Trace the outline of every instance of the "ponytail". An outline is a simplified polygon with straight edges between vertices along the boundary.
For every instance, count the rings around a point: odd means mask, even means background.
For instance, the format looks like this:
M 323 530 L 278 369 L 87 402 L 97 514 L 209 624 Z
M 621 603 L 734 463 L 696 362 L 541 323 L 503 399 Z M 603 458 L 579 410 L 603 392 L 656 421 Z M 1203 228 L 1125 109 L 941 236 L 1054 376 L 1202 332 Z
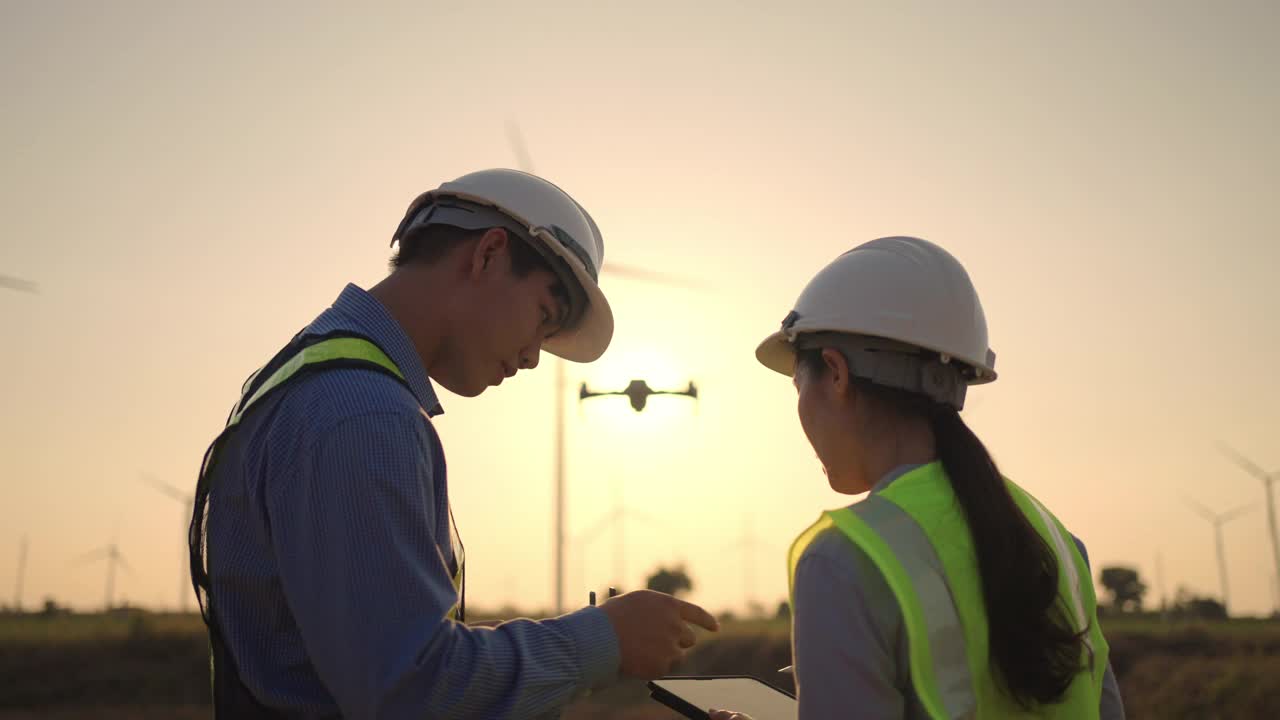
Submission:
M 856 390 L 893 415 L 927 418 L 934 434 L 936 452 L 967 520 L 975 550 L 989 629 L 989 652 L 994 673 L 1010 696 L 1026 709 L 1060 701 L 1082 667 L 1081 660 L 1087 628 L 1075 633 L 1058 596 L 1059 560 L 1014 501 L 989 451 L 952 407 L 936 403 L 921 395 L 886 387 L 855 377 Z M 826 372 L 820 349 L 801 350 L 796 361 L 808 372 Z
M 988 623 L 990 657 L 1000 679 L 1014 701 L 1027 708 L 1061 700 L 1081 667 L 1083 642 L 1087 628 L 1078 633 L 1072 631 L 1064 607 L 1058 602 L 1059 570 L 1057 557 L 1016 504 L 985 446 L 952 407 L 932 404 L 929 411 L 937 452 L 967 520 L 974 543 Z

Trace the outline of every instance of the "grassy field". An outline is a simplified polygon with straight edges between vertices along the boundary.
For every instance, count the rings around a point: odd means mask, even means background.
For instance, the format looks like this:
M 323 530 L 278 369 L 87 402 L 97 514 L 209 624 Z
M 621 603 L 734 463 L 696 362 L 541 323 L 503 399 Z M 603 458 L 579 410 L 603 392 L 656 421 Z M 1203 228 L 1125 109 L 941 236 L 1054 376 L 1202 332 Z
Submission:
M 197 616 L 131 613 L 111 615 L 0 616 L 0 720 L 36 718 L 104 718 L 108 720 L 209 717 L 207 642 Z M 1242 620 L 1221 623 L 1169 624 L 1149 619 L 1103 621 L 1113 649 L 1113 661 L 1131 718 L 1280 718 L 1280 623 Z M 788 679 L 775 671 L 790 662 L 789 629 L 784 621 L 730 623 L 718 636 L 705 635 L 678 672 L 690 674 L 750 674 L 786 687 Z M 641 683 L 623 683 L 579 703 L 565 713 L 566 720 L 679 720 L 677 716 L 650 702 Z

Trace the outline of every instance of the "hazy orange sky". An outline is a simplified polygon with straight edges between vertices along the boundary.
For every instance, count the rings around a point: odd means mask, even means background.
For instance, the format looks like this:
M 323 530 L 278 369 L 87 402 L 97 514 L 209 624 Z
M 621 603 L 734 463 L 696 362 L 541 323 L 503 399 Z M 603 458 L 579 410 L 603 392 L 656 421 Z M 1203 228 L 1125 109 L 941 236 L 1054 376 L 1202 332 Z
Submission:
M 569 534 L 578 536 L 608 510 L 616 481 L 630 504 L 660 521 L 630 525 L 625 585 L 635 587 L 659 562 L 686 561 L 697 585 L 692 597 L 714 609 L 741 608 L 748 593 L 739 541 L 747 521 L 755 528 L 754 595 L 772 606 L 785 595 L 785 547 L 823 509 L 849 502 L 830 491 L 796 421 L 791 383 L 755 364 L 754 345 L 778 324 L 809 277 L 846 248 L 885 234 L 918 234 L 948 247 L 969 269 L 987 312 L 1000 381 L 973 391 L 967 416 L 1009 475 L 1040 497 L 1088 544 L 1094 565 L 1135 564 L 1156 588 L 1159 555 L 1165 588 L 1219 593 L 1210 526 L 1187 509 L 1187 496 L 1218 510 L 1257 506 L 1225 530 L 1234 611 L 1260 614 L 1273 604 L 1261 484 L 1228 464 L 1213 447 L 1220 438 L 1278 471 L 1280 209 L 1280 5 L 1271 2 L 983 3 L 981 8 L 940 3 L 405 3 L 322 10 L 315 3 L 5 2 L 0 8 L 0 273 L 38 281 L 39 296 L 0 289 L 0 324 L 8 338 L 0 358 L 0 600 L 11 602 L 20 537 L 31 537 L 25 604 L 51 596 L 86 609 L 102 604 L 104 565 L 73 566 L 73 558 L 115 538 L 137 574 L 118 578 L 118 599 L 174 607 L 179 595 L 182 506 L 139 481 L 143 472 L 188 489 L 244 378 L 352 281 L 368 287 L 384 276 L 390 234 L 416 193 L 476 168 L 515 165 L 505 124 L 518 119 L 537 168 L 589 207 L 605 233 L 607 260 L 695 278 L 709 289 L 695 293 L 608 279 L 619 331 L 601 363 L 570 367 L 570 384 L 701 384 L 702 404 L 659 398 L 639 416 L 621 399 L 569 405 Z M 551 605 L 553 373 L 549 364 L 473 401 L 446 395 L 437 426 L 446 443 L 454 508 L 468 549 L 470 603 Z M 606 535 L 569 552 L 569 601 L 613 579 L 612 539 Z

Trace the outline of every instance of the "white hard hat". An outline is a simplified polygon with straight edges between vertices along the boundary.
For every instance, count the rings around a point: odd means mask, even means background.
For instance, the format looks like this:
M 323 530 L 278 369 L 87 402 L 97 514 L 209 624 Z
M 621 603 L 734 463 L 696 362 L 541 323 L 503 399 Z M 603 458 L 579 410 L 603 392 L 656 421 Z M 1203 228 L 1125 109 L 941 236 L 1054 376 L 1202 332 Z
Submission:
M 966 271 L 952 255 L 933 243 L 913 237 L 885 237 L 860 245 L 832 261 L 809 282 L 782 324 L 782 329 L 761 342 L 755 354 L 763 365 L 787 376 L 793 376 L 797 338 L 814 333 L 837 333 L 886 339 L 939 354 L 942 364 L 959 363 L 962 382 L 975 385 L 995 380 L 995 353 L 989 348 L 986 322 L 982 306 Z
M 501 225 L 518 230 L 549 263 L 560 278 L 570 295 L 570 322 L 543 344 L 547 351 L 571 361 L 589 362 L 601 357 L 611 341 L 614 323 L 610 307 L 597 282 L 603 261 L 603 241 L 599 228 L 584 208 L 559 187 L 540 177 L 520 171 L 507 169 L 490 169 L 470 173 L 419 196 L 411 205 L 393 238 L 393 242 L 412 230 L 427 225 L 440 224 L 475 230 Z

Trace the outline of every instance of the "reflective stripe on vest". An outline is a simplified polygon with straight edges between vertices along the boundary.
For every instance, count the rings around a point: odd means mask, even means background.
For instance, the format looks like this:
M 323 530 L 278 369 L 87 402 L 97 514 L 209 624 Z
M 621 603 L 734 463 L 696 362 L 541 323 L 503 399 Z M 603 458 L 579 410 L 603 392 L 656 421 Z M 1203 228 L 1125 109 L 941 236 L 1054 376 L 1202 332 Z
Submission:
M 956 608 L 942 572 L 942 564 L 928 538 L 913 519 L 890 501 L 872 494 L 854 507 L 825 513 L 822 519 L 794 544 L 791 551 L 792 589 L 794 594 L 794 571 L 806 546 L 819 532 L 835 526 L 866 552 L 876 563 L 899 604 L 907 629 L 910 675 L 918 699 L 931 718 L 960 718 L 971 712 L 976 703 L 967 659 L 963 629 Z
M 405 381 L 404 375 L 390 357 L 371 341 L 358 337 L 333 337 L 303 348 L 291 357 L 265 380 L 251 396 L 247 395 L 264 368 L 255 372 L 242 387 L 242 398 L 225 426 L 230 429 L 238 425 L 248 411 L 272 391 L 282 386 L 301 371 L 321 364 L 342 361 L 359 361 L 372 364 L 393 375 L 401 381 Z M 456 593 L 461 597 L 465 567 L 465 557 L 455 553 L 456 565 L 451 580 Z M 461 621 L 461 600 L 448 611 L 448 617 Z M 456 544 L 461 545 L 455 529 L 453 533 Z
M 254 718 L 275 718 L 283 715 L 263 706 L 244 685 L 229 649 L 221 640 L 212 601 L 205 555 L 203 514 L 211 491 L 210 478 L 220 450 L 247 414 L 272 392 L 278 390 L 305 371 L 320 371 L 331 368 L 361 368 L 390 375 L 408 386 L 403 374 L 386 353 L 370 340 L 357 336 L 340 335 L 331 337 L 313 338 L 297 337 L 267 364 L 252 375 L 242 388 L 241 398 L 227 420 L 226 427 L 206 452 L 200 472 L 189 539 L 193 584 L 202 600 L 201 610 L 210 631 L 210 664 L 215 717 Z M 453 564 L 451 580 L 459 599 L 446 615 L 455 621 L 463 622 L 465 618 L 465 555 L 450 510 L 451 539 Z M 273 367 L 270 375 L 260 382 L 261 373 Z
M 988 622 L 981 592 L 981 581 L 966 520 L 940 463 L 935 462 L 898 477 L 888 488 L 851 507 L 826 513 L 792 547 L 790 560 L 793 592 L 795 569 L 806 547 L 821 531 L 834 527 L 859 547 L 880 570 L 900 607 L 907 636 L 908 663 L 913 691 L 930 718 L 996 718 L 1029 716 L 997 684 L 989 659 Z M 1059 566 L 1059 596 L 1076 630 L 1089 629 L 1085 651 L 1092 671 L 1079 673 L 1060 703 L 1035 709 L 1034 717 L 1097 717 L 1108 650 L 1096 619 L 1096 602 L 1091 584 L 1080 582 L 1089 575 L 1078 552 L 1062 525 L 1029 495 L 1009 481 L 1009 492 L 1037 531 L 1055 551 Z
M 1068 549 L 1067 543 L 1057 523 L 1043 506 L 1031 496 L 1027 495 L 1027 500 L 1033 505 L 1043 524 L 1048 530 L 1053 540 L 1053 546 L 1060 560 L 1059 564 L 1060 570 L 1065 571 L 1070 590 L 1072 615 L 1075 621 L 1074 629 L 1078 631 L 1086 627 L 1087 619 L 1081 595 L 1080 575 Z M 1093 651 L 1091 640 L 1087 634 L 1084 639 L 1089 651 Z
M 302 348 L 277 370 L 247 399 L 242 396 L 241 402 L 227 423 L 227 427 L 233 427 L 239 423 L 247 411 L 267 394 L 282 385 L 304 368 L 322 363 L 344 360 L 355 360 L 375 364 L 404 382 L 404 376 L 392 360 L 379 348 L 371 342 L 362 338 L 348 337 L 336 337 Z M 242 390 L 242 394 L 249 391 L 261 370 L 252 375 Z

